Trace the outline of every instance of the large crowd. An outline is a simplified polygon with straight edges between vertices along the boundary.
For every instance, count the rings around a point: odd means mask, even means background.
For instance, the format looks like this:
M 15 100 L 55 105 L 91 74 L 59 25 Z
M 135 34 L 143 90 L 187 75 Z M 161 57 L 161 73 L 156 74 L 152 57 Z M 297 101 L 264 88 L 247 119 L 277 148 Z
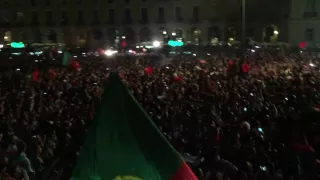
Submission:
M 263 55 L 258 57 L 247 56 L 243 62 L 239 59 L 216 56 L 211 56 L 201 59 L 186 55 L 176 56 L 169 60 L 164 60 L 156 56 L 137 56 L 119 57 L 100 61 L 95 57 L 87 57 L 80 61 L 81 68 L 75 70 L 69 67 L 47 66 L 35 67 L 36 62 L 26 70 L 15 69 L 3 70 L 0 75 L 0 180 L 68 180 L 71 174 L 88 128 L 92 121 L 103 91 L 103 85 L 110 71 L 117 70 L 130 91 L 169 141 L 187 162 L 200 180 L 263 180 L 276 179 L 293 180 L 318 180 L 320 152 L 320 137 L 318 131 L 317 113 L 312 111 L 320 110 L 319 77 L 319 68 L 316 57 L 304 58 L 296 56 L 277 56 Z

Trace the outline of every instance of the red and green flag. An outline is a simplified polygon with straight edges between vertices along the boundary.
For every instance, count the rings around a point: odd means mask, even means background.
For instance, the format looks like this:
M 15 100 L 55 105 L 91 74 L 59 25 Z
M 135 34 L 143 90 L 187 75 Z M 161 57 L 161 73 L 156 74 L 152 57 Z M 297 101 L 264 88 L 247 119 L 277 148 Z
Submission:
M 89 130 L 71 179 L 72 180 L 164 180 L 197 180 L 196 177 L 178 153 L 174 149 L 164 137 L 155 125 L 129 92 L 116 72 L 110 75 L 106 85 L 100 108 L 95 115 L 93 124 Z

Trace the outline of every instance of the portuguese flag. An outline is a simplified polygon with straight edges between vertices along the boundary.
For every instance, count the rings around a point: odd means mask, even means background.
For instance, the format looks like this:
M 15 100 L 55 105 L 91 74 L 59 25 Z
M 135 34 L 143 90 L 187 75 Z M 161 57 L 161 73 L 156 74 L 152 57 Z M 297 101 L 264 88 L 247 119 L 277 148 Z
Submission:
M 117 73 L 112 73 L 109 78 L 105 86 L 105 89 L 100 108 L 95 115 L 94 121 L 92 126 L 89 130 L 72 176 L 71 180 L 197 180 L 196 177 L 180 156 L 168 142 L 155 125 L 129 92 L 125 86 L 121 81 Z

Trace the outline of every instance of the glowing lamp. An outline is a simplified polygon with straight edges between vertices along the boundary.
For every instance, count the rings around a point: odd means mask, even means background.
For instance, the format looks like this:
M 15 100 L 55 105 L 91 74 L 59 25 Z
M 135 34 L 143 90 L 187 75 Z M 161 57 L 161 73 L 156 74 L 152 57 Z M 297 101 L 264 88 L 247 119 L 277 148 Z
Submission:
M 153 47 L 158 48 L 156 47 L 160 47 L 161 43 L 158 41 L 154 41 L 153 43 Z

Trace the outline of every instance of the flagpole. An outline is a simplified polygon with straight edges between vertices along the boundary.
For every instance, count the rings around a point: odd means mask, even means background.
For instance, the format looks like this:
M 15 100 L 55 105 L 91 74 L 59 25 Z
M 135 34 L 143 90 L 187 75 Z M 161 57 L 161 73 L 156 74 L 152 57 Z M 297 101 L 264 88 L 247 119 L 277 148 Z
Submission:
M 240 0 L 242 1 L 241 4 L 241 27 L 242 31 L 241 44 L 241 51 L 242 55 L 241 58 L 241 63 L 239 64 L 242 64 L 243 63 L 245 59 L 246 45 L 246 0 Z

